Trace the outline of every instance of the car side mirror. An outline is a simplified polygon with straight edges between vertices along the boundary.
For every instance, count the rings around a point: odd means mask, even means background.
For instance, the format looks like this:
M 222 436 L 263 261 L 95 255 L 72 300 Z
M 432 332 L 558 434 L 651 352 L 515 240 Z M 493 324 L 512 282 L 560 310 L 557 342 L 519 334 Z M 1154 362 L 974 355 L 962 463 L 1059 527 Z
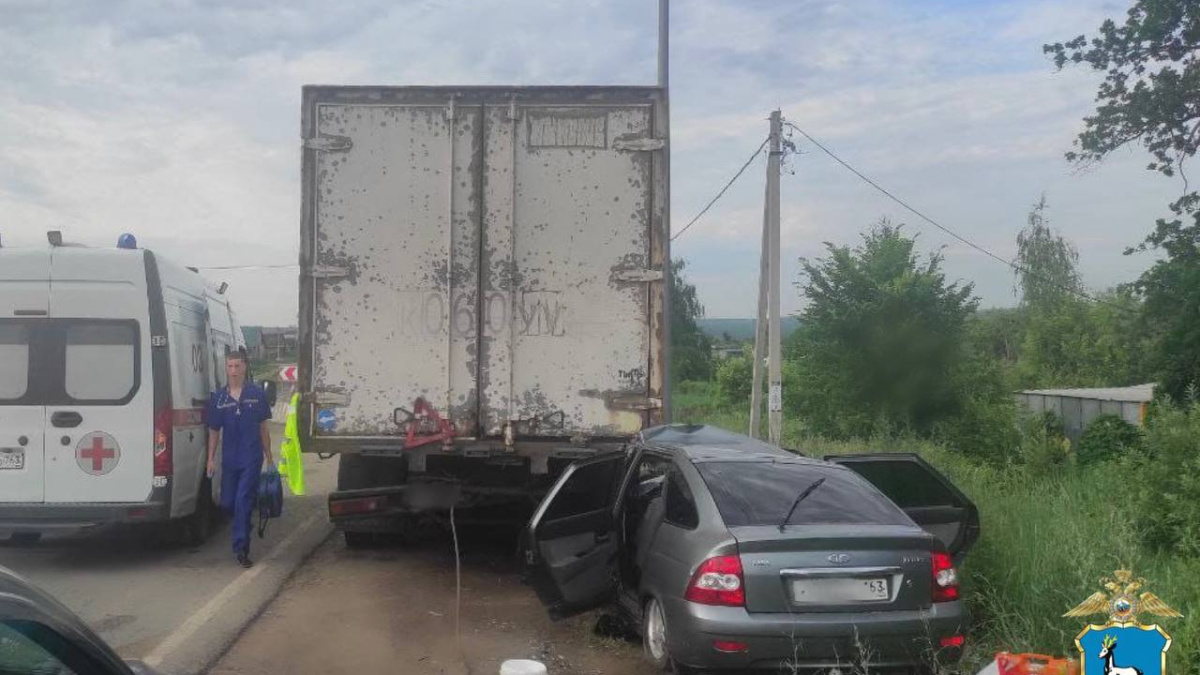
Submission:
M 277 387 L 275 382 L 271 380 L 267 380 L 263 382 L 263 388 L 267 404 L 272 407 L 276 404 L 278 392 L 277 391 Z

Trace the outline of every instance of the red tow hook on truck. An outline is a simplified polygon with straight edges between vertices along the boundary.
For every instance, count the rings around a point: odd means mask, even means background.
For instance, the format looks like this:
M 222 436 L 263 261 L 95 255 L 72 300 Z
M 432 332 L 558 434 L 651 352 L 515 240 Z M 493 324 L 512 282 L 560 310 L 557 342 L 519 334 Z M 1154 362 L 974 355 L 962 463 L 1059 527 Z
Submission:
M 418 494 L 407 494 L 416 488 L 406 485 L 395 485 L 385 487 L 339 490 L 329 495 L 328 508 L 331 519 L 366 518 L 381 516 L 402 507 L 408 502 L 416 502 L 423 505 L 444 503 L 444 508 L 450 508 L 458 498 L 457 486 L 443 486 L 437 497 L 431 500 L 426 490 L 420 490 Z M 455 426 L 422 397 L 415 400 L 411 411 L 397 407 L 393 413 L 394 422 L 405 430 L 402 451 L 438 443 L 446 450 L 452 449 L 456 431 Z
M 455 435 L 455 427 L 449 420 L 442 418 L 434 408 L 423 398 L 418 398 L 414 403 L 412 412 L 397 407 L 393 414 L 396 422 L 406 427 L 406 436 L 404 449 L 409 449 L 441 441 L 444 447 L 452 446 Z M 401 422 L 399 418 L 401 413 L 405 414 L 405 421 Z

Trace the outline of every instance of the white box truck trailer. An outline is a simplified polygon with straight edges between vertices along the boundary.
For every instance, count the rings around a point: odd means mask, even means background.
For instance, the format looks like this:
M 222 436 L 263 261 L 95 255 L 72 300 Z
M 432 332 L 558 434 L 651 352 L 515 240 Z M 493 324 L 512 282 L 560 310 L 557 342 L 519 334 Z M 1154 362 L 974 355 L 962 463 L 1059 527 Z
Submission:
M 302 91 L 303 170 L 300 291 L 299 426 L 304 452 L 340 454 L 338 491 L 330 497 L 330 514 L 352 544 L 367 541 L 373 532 L 416 527 L 450 506 L 475 509 L 475 517 L 500 517 L 503 505 L 535 505 L 556 474 L 574 459 L 619 446 L 645 427 L 664 422 L 668 405 L 666 293 L 669 251 L 666 116 L 662 91 L 653 87 L 366 87 L 308 86 Z

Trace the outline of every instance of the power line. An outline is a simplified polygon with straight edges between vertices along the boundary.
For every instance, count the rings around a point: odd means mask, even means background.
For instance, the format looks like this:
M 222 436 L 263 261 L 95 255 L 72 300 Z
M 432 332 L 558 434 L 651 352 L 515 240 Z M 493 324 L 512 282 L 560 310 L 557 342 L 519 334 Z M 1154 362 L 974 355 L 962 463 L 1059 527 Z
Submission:
M 910 205 L 855 168 L 802 129 L 785 119 L 784 124 L 802 135 L 826 154 L 862 180 L 899 205 L 953 238 L 1022 274 L 1026 274 L 1063 291 L 1095 303 L 1107 305 L 1120 310 L 1127 310 L 1125 307 L 1094 296 L 1080 289 L 1059 284 L 1052 280 L 1037 274 L 1016 262 L 998 255 L 944 226 Z
M 738 179 L 750 165 L 759 155 L 770 139 L 768 136 L 760 145 L 737 172 L 713 198 L 708 203 L 702 210 L 698 213 L 677 233 L 671 236 L 669 240 L 673 241 L 682 235 L 708 211 L 726 192 Z

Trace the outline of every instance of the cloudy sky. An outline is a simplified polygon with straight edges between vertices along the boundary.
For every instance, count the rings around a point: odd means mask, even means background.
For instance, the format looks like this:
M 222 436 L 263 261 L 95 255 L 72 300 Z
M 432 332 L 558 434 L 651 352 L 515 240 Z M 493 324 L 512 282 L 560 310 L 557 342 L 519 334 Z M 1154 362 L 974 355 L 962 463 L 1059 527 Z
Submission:
M 5 245 L 42 245 L 45 230 L 62 229 L 69 241 L 110 246 L 121 232 L 134 231 L 142 244 L 191 266 L 288 264 L 297 260 L 299 209 L 299 93 L 302 84 L 652 84 L 655 76 L 655 0 L 206 0 L 130 1 L 0 0 L 0 233 Z M 1046 192 L 1052 223 L 1078 245 L 1085 282 L 1097 289 L 1130 280 L 1150 263 L 1146 256 L 1123 257 L 1122 249 L 1139 241 L 1183 185 L 1143 170 L 1148 158 L 1135 149 L 1081 174 L 1061 158 L 1092 104 L 1097 78 L 1083 71 L 1057 73 L 1041 52 L 1042 43 L 1092 31 L 1105 17 L 1122 15 L 1128 3 L 1105 0 L 674 0 L 672 11 L 673 216 L 677 230 L 714 194 L 766 135 L 766 116 L 773 107 L 888 188 L 977 243 L 1010 258 L 1029 206 Z M 1013 303 L 1011 270 L 914 219 L 803 141 L 782 181 L 783 309 L 794 312 L 803 302 L 793 287 L 799 257 L 821 255 L 824 241 L 854 244 L 862 228 L 884 215 L 908 224 L 927 250 L 943 247 L 949 275 L 974 282 L 985 307 Z M 753 315 L 765 169 L 760 160 L 713 210 L 675 243 L 674 254 L 684 257 L 710 317 Z M 244 323 L 294 324 L 296 270 L 208 272 L 214 280 L 228 280 Z

